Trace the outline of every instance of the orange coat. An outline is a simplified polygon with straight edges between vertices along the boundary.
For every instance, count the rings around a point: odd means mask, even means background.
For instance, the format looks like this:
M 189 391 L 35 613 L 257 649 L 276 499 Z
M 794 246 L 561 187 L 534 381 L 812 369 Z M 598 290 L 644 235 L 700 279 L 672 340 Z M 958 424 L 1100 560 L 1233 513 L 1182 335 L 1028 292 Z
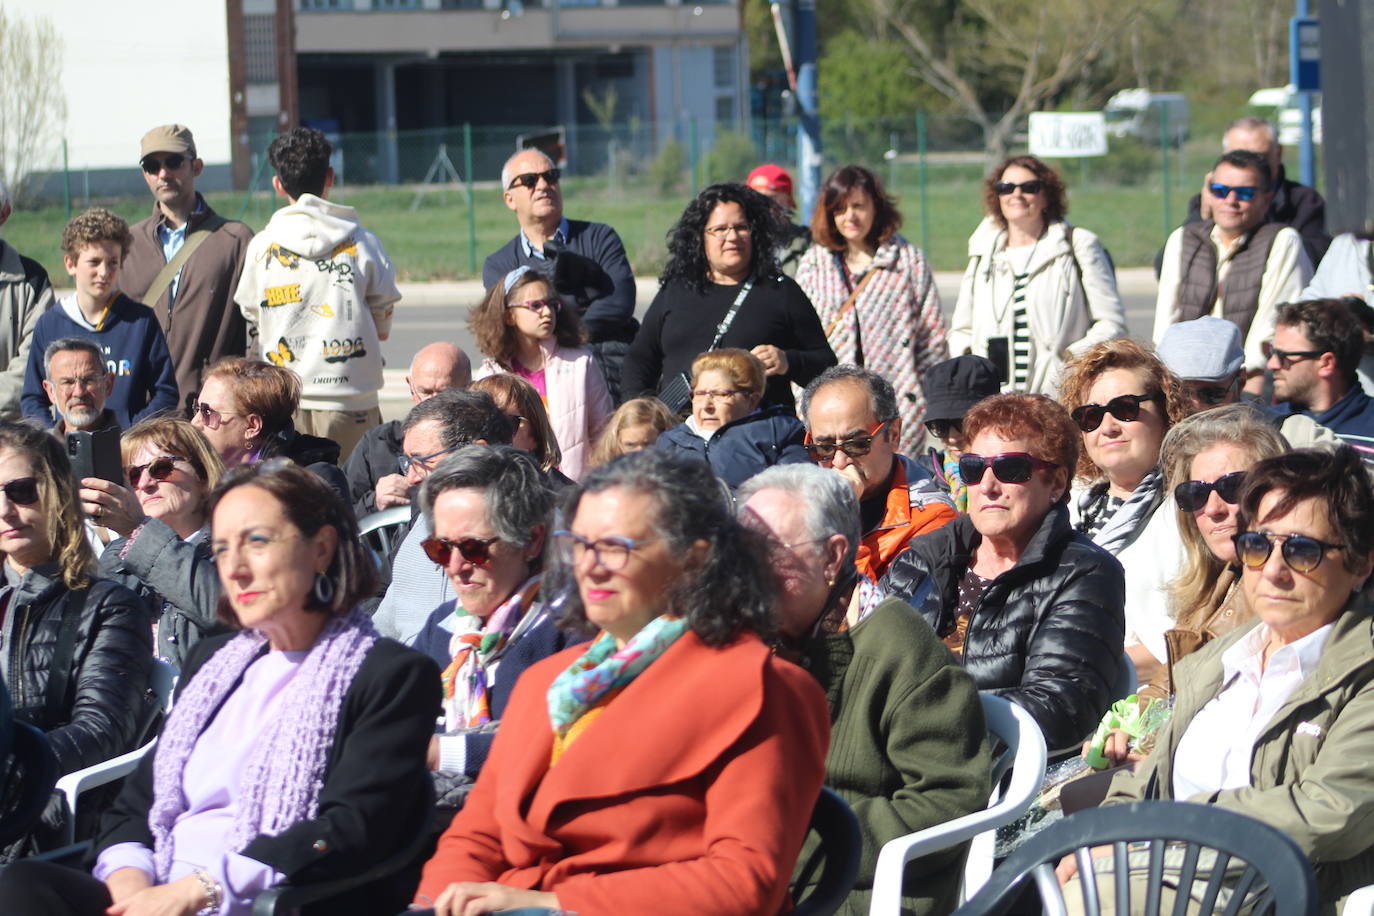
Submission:
M 948 499 L 923 478 L 916 484 L 910 483 L 916 466 L 909 458 L 898 454 L 886 498 L 884 515 L 878 526 L 861 538 L 855 560 L 858 571 L 875 583 L 881 580 L 897 556 L 908 547 L 912 538 L 936 530 L 959 516 Z
M 751 916 L 780 912 L 788 907 L 787 885 L 823 781 L 830 732 L 825 698 L 815 680 L 802 669 L 773 656 L 758 638 L 749 634 L 720 649 L 709 649 L 690 630 L 623 690 L 551 768 L 552 730 L 545 700 L 549 684 L 587 648 L 573 647 L 531 666 L 518 682 L 479 780 L 425 867 L 416 902 L 434 900 L 453 881 L 496 881 L 513 887 L 555 892 L 563 909 L 585 916 L 636 913 Z

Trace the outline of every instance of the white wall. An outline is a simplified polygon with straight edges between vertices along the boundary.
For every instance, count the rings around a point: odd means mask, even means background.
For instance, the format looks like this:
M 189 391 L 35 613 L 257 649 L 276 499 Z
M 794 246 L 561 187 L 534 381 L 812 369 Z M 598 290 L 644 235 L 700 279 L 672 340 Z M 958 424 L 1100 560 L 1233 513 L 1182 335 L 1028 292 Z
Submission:
M 66 138 L 71 169 L 136 168 L 140 138 L 149 128 L 166 123 L 186 123 L 195 136 L 199 156 L 208 163 L 228 163 L 230 156 L 230 107 L 225 0 L 118 0 L 114 4 L 97 0 L 0 0 L 0 4 L 11 17 L 47 16 L 64 41 L 62 79 L 67 101 Z M 51 167 L 61 170 L 60 145 Z

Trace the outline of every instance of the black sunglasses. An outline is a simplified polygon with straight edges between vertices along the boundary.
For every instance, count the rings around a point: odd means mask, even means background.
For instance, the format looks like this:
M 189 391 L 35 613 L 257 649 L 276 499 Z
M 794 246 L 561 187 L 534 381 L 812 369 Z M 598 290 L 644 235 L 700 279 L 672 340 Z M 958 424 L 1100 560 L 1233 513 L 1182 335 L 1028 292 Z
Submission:
M 1245 478 L 1245 471 L 1236 471 L 1221 476 L 1210 482 L 1191 480 L 1179 483 L 1174 490 L 1175 499 L 1179 508 L 1186 512 L 1192 512 L 1202 509 L 1208 501 L 1211 492 L 1215 491 L 1224 502 L 1235 505 L 1239 498 L 1239 494 Z
M 802 447 L 813 461 L 823 462 L 832 460 L 837 451 L 842 451 L 850 458 L 859 458 L 867 456 L 877 435 L 890 421 L 881 421 L 866 434 L 857 435 L 838 441 L 829 440 L 823 441 L 812 440 L 809 431 L 806 436 Z
M 36 477 L 26 477 L 11 480 L 0 487 L 8 501 L 17 505 L 27 506 L 36 504 L 39 500 L 38 484 Z
M 1233 535 L 1238 560 L 1249 569 L 1260 569 L 1266 564 L 1272 552 L 1274 540 L 1282 540 L 1281 556 L 1290 569 L 1302 573 L 1310 572 L 1319 566 L 1328 550 L 1345 550 L 1345 545 L 1332 544 L 1303 535 L 1284 535 L 1261 531 L 1254 531 Z
M 421 547 L 432 562 L 440 566 L 447 566 L 455 549 L 467 563 L 482 566 L 491 560 L 491 545 L 501 538 L 495 537 L 485 539 L 471 538 L 464 538 L 457 541 L 432 536 L 421 541 Z
M 962 421 L 958 419 L 941 419 L 939 420 L 927 420 L 924 424 L 931 435 L 938 439 L 944 440 L 950 438 L 952 433 L 962 433 Z
M 186 459 L 173 456 L 164 456 L 144 465 L 132 465 L 125 468 L 126 476 L 131 487 L 137 487 L 145 469 L 150 477 L 157 481 L 165 481 L 171 476 L 175 469 L 175 461 L 181 461 L 189 463 Z
M 1003 181 L 999 181 L 994 184 L 994 190 L 998 196 L 1009 196 L 1019 188 L 1026 195 L 1037 195 L 1043 188 L 1043 183 L 1039 178 L 1019 183 Z
M 994 477 L 1002 483 L 1024 483 L 1030 480 L 1033 470 L 1057 468 L 1057 464 L 1037 458 L 1027 453 L 1013 452 L 987 457 L 966 453 L 959 458 L 958 464 L 960 476 L 966 485 L 975 485 L 981 481 L 987 469 L 991 467 Z
M 1277 360 L 1280 369 L 1289 370 L 1293 362 L 1317 358 L 1329 351 L 1321 350 L 1285 350 L 1274 347 L 1267 341 L 1262 347 L 1265 357 Z
M 1253 200 L 1259 189 L 1255 186 L 1231 186 L 1213 182 L 1209 187 L 1209 193 L 1218 200 L 1224 200 L 1234 192 L 1238 201 L 1245 202 Z
M 515 176 L 508 186 L 508 190 L 513 189 L 517 184 L 529 189 L 533 189 L 541 178 L 549 185 L 554 186 L 558 185 L 561 175 L 561 169 L 553 168 L 540 172 L 523 173 Z
M 1070 416 L 1083 432 L 1092 432 L 1098 428 L 1108 412 L 1119 421 L 1126 422 L 1136 421 L 1139 417 L 1142 403 L 1161 400 L 1163 396 L 1160 391 L 1151 394 L 1139 395 L 1122 395 L 1108 401 L 1106 405 L 1086 404 L 1074 409 Z
M 1230 396 L 1235 387 L 1234 381 L 1230 386 L 1201 386 L 1189 388 L 1188 393 L 1200 403 L 1210 406 L 1214 406 L 1224 403 Z
M 142 169 L 150 175 L 155 175 L 165 167 L 168 171 L 175 171 L 181 168 L 187 157 L 181 154 L 169 154 L 163 160 L 150 156 L 143 159 L 141 163 Z

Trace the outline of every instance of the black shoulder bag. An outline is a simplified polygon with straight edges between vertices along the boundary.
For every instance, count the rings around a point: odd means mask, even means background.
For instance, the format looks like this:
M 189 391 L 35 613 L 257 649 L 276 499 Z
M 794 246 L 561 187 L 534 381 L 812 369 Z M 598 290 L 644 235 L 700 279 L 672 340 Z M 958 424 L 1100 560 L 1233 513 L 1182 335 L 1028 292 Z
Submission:
M 689 407 L 691 399 L 691 378 L 684 372 L 680 372 L 660 387 L 658 397 L 674 415 L 680 415 Z M 751 289 L 754 281 L 750 280 L 745 282 L 728 311 L 719 324 L 711 344 L 703 353 L 716 349 L 735 318 L 741 306 Z

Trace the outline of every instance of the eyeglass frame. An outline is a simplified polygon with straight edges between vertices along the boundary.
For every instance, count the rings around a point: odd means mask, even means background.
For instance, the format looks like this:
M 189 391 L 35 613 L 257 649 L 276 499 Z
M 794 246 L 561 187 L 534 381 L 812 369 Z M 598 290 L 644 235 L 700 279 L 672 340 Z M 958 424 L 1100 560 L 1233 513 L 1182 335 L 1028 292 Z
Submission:
M 588 549 L 593 553 L 594 568 L 599 567 L 613 573 L 623 570 L 627 564 L 631 553 L 663 538 L 658 535 L 637 539 L 615 536 L 604 537 L 593 540 L 565 529 L 552 531 L 550 536 L 554 543 L 555 549 L 564 555 L 568 563 L 575 566 L 581 559 L 573 555 L 576 548 L 581 546 L 584 558 Z M 614 547 L 619 553 L 613 555 L 621 557 L 615 566 L 607 562 L 602 550 L 607 546 Z
M 703 230 L 704 234 L 708 235 L 718 240 L 723 241 L 727 238 L 729 233 L 733 232 L 736 238 L 751 236 L 752 232 L 752 227 L 747 222 L 742 224 L 733 224 L 722 226 L 705 227 Z
M 140 482 L 145 470 L 154 481 L 163 482 L 171 476 L 171 472 L 176 469 L 175 462 L 179 461 L 188 465 L 192 464 L 189 459 L 180 456 L 168 455 L 162 455 L 147 463 L 140 465 L 131 465 L 124 467 L 125 477 L 129 484 L 130 488 L 136 489 L 140 486 Z M 153 466 L 165 461 L 171 465 L 171 470 L 160 476 L 152 470 Z
M 1234 192 L 1239 202 L 1251 202 L 1261 193 L 1259 187 L 1254 185 L 1244 186 L 1227 185 L 1213 182 L 1208 184 L 1208 190 L 1212 197 L 1220 201 L 1224 201 Z
M 525 309 L 537 313 L 547 308 L 553 316 L 557 316 L 561 310 L 562 304 L 561 299 L 556 296 L 530 300 L 506 305 L 506 309 Z
M 1098 430 L 1108 414 L 1120 422 L 1139 422 L 1141 408 L 1147 402 L 1163 402 L 1165 398 L 1162 390 L 1151 393 L 1141 395 L 1123 394 L 1110 399 L 1104 404 L 1091 403 L 1079 405 L 1070 412 L 1070 417 L 1084 434 Z M 1134 402 L 1135 411 L 1134 416 L 1124 417 L 1111 406 L 1122 401 Z M 1090 427 L 1086 425 L 1086 412 L 1081 419 L 1079 414 L 1092 409 L 1102 410 L 1102 416 Z
M 1277 360 L 1279 368 L 1284 371 L 1289 370 L 1295 362 L 1299 362 L 1311 359 L 1318 359 L 1331 350 L 1284 350 L 1273 346 L 1271 342 L 1265 342 L 1262 348 L 1267 361 L 1273 359 Z
M 1051 470 L 1059 468 L 1060 464 L 1041 459 L 1027 452 L 1006 452 L 988 456 L 966 452 L 958 458 L 960 477 L 966 485 L 972 486 L 980 483 L 989 470 L 995 478 L 1001 484 L 1023 484 L 1029 482 L 1037 470 Z M 1014 479 L 1006 479 L 998 473 L 997 468 L 999 463 L 1006 467 L 1006 459 L 1025 460 L 1030 467 L 1024 478 Z M 975 478 L 965 476 L 964 461 L 972 462 L 976 461 L 982 463 L 982 472 Z
M 173 172 L 178 170 L 189 161 L 193 161 L 195 157 L 179 153 L 167 153 L 163 159 L 156 158 L 152 153 L 140 159 L 140 168 L 149 175 L 158 175 L 164 168 L 168 171 Z M 155 168 L 149 168 L 150 163 L 155 164 Z M 176 160 L 175 165 L 172 160 Z
M 464 562 L 477 567 L 485 567 L 491 562 L 492 556 L 491 545 L 503 539 L 498 536 L 487 538 L 470 537 L 453 540 L 432 535 L 422 540 L 420 545 L 427 558 L 440 567 L 447 567 L 452 560 L 455 549 Z M 480 546 L 481 554 L 478 558 L 472 558 L 464 548 L 464 544 L 476 544 Z M 431 554 L 431 545 L 435 545 L 439 548 L 447 551 L 446 557 L 442 562 Z
M 871 451 L 872 445 L 881 430 L 894 421 L 891 419 L 878 422 L 868 433 L 828 443 L 820 443 L 814 440 L 809 430 L 805 434 L 803 447 L 809 457 L 818 463 L 832 462 L 836 453 L 842 450 L 848 458 L 855 459 L 866 457 Z M 817 455 L 818 450 L 829 448 L 829 454 L 825 456 Z M 851 451 L 850 446 L 863 449 L 857 452 Z M 860 445 L 859 440 L 867 439 L 866 443 Z
M 456 445 L 447 447 L 426 455 L 414 456 L 403 453 L 397 456 L 397 463 L 402 475 L 408 474 L 411 466 L 417 464 L 425 470 L 431 470 L 429 463 L 438 457 L 458 450 L 461 446 Z
M 227 413 L 213 408 L 207 402 L 199 401 L 192 408 L 199 415 L 203 424 L 207 429 L 218 430 L 226 419 L 240 418 L 245 415 Z M 211 416 L 215 417 L 212 424 Z
M 507 191 L 513 190 L 517 185 L 521 186 L 531 191 L 537 187 L 540 179 L 544 180 L 546 184 L 552 187 L 558 187 L 561 179 L 561 168 L 555 167 L 546 170 L 522 173 L 514 176 L 506 188 Z
M 1240 489 L 1243 485 L 1246 472 L 1242 470 L 1221 475 L 1211 481 L 1191 480 L 1182 481 L 1173 488 L 1176 505 L 1184 512 L 1196 512 L 1202 510 L 1210 499 L 1211 492 L 1215 492 L 1222 501 L 1230 505 L 1236 505 L 1240 497 Z M 1201 497 L 1182 497 L 1181 492 L 1186 488 L 1193 490 L 1201 488 Z M 1232 491 L 1231 498 L 1222 492 L 1223 488 Z
M 1009 196 L 1019 190 L 1025 196 L 1036 196 L 1044 190 L 1045 182 L 1041 179 L 1037 178 L 1021 182 L 996 181 L 993 185 L 993 189 L 998 197 Z M 1034 185 L 1034 190 L 1029 186 Z
M 1273 552 L 1275 540 L 1281 538 L 1280 555 L 1284 563 L 1291 571 L 1304 574 L 1314 572 L 1324 561 L 1329 550 L 1348 550 L 1348 545 L 1329 543 L 1307 535 L 1295 534 L 1282 534 L 1261 530 L 1239 532 L 1231 537 L 1235 548 L 1237 560 L 1244 568 L 1252 570 L 1261 570 L 1268 562 Z M 1309 542 L 1317 544 L 1320 549 L 1317 561 L 1310 567 L 1303 569 L 1293 564 L 1288 545 L 1301 542 Z M 1254 565 L 1249 564 L 1243 558 L 1242 539 L 1253 536 L 1264 537 L 1267 546 L 1267 550 L 1262 561 Z

